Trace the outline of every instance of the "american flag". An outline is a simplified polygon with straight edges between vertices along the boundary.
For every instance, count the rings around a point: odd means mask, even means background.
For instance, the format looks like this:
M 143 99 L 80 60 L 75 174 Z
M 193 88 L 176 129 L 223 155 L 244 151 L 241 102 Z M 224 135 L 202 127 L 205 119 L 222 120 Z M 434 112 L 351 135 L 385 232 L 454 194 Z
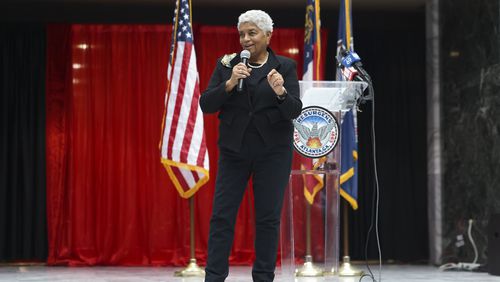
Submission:
M 167 74 L 168 84 L 165 100 L 165 111 L 162 129 L 162 139 L 160 144 L 161 152 L 161 160 L 181 197 L 189 199 L 209 178 L 209 162 L 203 123 L 203 115 L 199 105 L 200 92 L 195 50 L 194 46 L 191 19 L 190 4 L 188 0 L 177 0 L 173 23 L 172 42 L 170 50 L 170 57 Z
M 304 58 L 303 81 L 321 80 L 320 71 L 321 48 L 320 33 L 320 21 L 319 10 L 320 0 L 308 0 L 306 8 L 305 25 L 304 50 Z M 311 204 L 313 204 L 315 195 L 323 188 L 323 177 L 314 173 L 313 177 L 310 175 L 303 175 L 304 187 L 304 195 L 307 201 Z M 318 160 L 307 158 L 301 156 L 301 170 L 311 170 L 315 169 L 323 163 L 326 158 L 322 158 Z

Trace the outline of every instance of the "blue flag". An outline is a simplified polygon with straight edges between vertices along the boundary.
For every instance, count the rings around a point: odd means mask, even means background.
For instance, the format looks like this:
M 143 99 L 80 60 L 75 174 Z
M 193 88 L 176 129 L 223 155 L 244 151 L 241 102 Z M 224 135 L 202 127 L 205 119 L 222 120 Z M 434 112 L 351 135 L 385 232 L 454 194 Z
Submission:
M 358 183 L 357 179 L 358 175 L 358 153 L 356 117 L 355 109 L 352 109 L 344 115 L 342 122 L 341 147 L 341 160 L 340 193 L 343 198 L 350 203 L 353 209 L 357 210 L 358 206 L 357 200 L 358 196 Z M 339 19 L 339 23 L 337 49 L 337 55 L 342 47 L 350 51 L 354 51 L 352 35 L 351 16 L 351 0 L 340 0 Z M 339 70 L 337 70 L 337 80 L 345 80 Z
M 355 120 L 353 110 L 349 110 L 344 116 L 342 123 L 341 148 L 341 174 L 340 179 L 341 191 L 340 189 L 341 196 L 351 204 L 352 208 L 356 210 L 358 207 L 357 201 L 358 191 L 358 162 L 356 133 Z

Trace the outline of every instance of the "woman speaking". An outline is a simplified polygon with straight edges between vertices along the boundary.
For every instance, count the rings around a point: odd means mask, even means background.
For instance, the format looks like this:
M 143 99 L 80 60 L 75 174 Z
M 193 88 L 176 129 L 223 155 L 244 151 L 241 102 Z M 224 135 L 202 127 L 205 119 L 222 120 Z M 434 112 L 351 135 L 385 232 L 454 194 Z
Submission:
M 252 271 L 253 281 L 273 281 L 278 246 L 280 218 L 284 192 L 288 182 L 291 169 L 293 127 L 292 120 L 300 114 L 302 106 L 299 96 L 299 88 L 295 62 L 288 58 L 276 55 L 269 46 L 273 30 L 273 21 L 267 13 L 259 10 L 250 10 L 240 15 L 238 21 L 239 41 L 243 49 L 242 54 L 226 55 L 218 60 L 207 88 L 200 97 L 200 107 L 205 114 L 219 112 L 219 159 L 208 243 L 208 253 L 205 282 L 223 282 L 228 275 L 229 265 L 228 261 L 233 240 L 235 221 L 239 207 L 250 177 L 253 181 L 255 213 L 255 259 Z

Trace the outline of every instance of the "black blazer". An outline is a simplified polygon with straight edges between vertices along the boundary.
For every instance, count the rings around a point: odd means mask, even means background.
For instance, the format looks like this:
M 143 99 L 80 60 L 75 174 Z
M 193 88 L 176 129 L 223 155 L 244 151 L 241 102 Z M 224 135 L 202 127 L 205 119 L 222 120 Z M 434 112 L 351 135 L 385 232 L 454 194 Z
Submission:
M 269 55 L 268 60 L 262 75 L 258 80 L 258 84 L 253 93 L 248 93 L 245 86 L 243 92 L 237 92 L 236 87 L 229 93 L 225 92 L 225 82 L 230 79 L 233 67 L 241 61 L 238 54 L 229 62 L 222 62 L 220 57 L 207 88 L 200 97 L 200 107 L 204 113 L 214 113 L 219 111 L 219 146 L 227 148 L 238 152 L 241 147 L 243 136 L 251 119 L 267 145 L 284 144 L 291 144 L 293 139 L 293 125 L 291 121 L 301 113 L 302 105 L 300 98 L 298 80 L 296 70 L 296 63 L 291 59 L 281 56 L 275 55 L 272 50 L 268 47 Z M 284 86 L 288 93 L 286 99 L 279 101 L 269 84 L 266 76 L 272 69 L 276 69 L 284 78 Z M 252 100 L 249 99 L 249 94 L 254 95 Z

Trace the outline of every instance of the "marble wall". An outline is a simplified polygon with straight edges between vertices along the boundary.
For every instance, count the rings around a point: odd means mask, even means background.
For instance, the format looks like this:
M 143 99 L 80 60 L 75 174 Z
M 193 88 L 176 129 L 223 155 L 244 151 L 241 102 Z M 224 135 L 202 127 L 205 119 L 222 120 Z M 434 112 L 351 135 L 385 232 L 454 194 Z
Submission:
M 486 229 L 490 214 L 500 212 L 500 0 L 440 0 L 439 8 L 440 30 L 440 77 L 442 156 L 443 175 L 442 180 L 442 242 L 443 252 L 441 256 L 442 263 L 457 261 L 472 262 L 474 255 L 472 246 L 467 236 L 469 219 L 474 220 L 472 227 L 472 236 L 478 246 L 480 263 L 486 263 L 487 236 Z

